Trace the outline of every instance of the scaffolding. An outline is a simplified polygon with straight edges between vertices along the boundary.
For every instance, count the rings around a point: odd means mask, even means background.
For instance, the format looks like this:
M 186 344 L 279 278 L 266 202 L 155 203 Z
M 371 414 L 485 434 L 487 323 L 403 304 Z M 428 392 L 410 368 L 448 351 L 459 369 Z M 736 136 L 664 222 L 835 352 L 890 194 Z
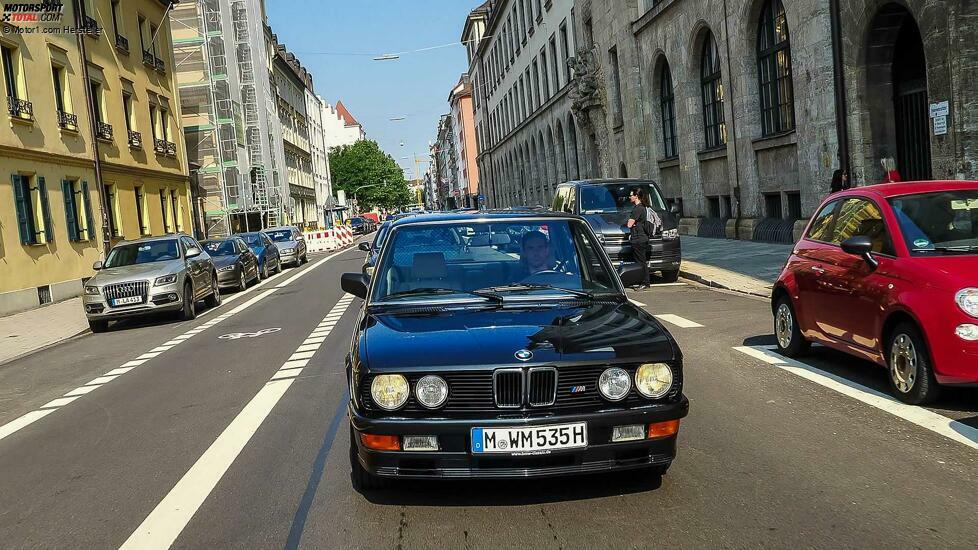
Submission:
M 269 167 L 275 165 L 267 139 L 269 120 L 260 107 L 267 98 L 268 90 L 255 83 L 266 81 L 265 45 L 262 0 L 198 0 L 174 5 L 173 11 L 173 39 L 186 142 L 191 162 L 198 164 L 207 237 L 226 236 L 240 231 L 255 230 L 277 225 L 281 211 L 268 182 Z

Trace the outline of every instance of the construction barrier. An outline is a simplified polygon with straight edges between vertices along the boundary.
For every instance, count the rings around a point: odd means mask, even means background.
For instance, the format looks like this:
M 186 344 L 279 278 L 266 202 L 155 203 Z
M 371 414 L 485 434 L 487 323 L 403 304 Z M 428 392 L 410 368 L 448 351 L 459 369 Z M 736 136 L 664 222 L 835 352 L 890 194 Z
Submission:
M 307 231 L 303 232 L 308 252 L 314 253 L 331 251 L 347 247 L 353 244 L 355 239 L 351 229 L 345 225 L 339 225 L 335 228 L 322 230 Z

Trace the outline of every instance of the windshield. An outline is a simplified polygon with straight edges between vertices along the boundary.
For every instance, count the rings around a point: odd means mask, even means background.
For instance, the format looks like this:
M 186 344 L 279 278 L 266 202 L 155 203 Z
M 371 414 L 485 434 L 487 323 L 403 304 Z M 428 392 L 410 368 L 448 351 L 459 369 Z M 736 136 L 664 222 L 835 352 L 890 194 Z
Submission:
M 284 242 L 292 240 L 292 232 L 289 230 L 280 230 L 276 231 L 270 231 L 265 233 L 275 242 Z
M 612 184 L 604 184 L 588 185 L 580 187 L 580 201 L 582 214 L 623 212 L 632 210 L 633 206 L 629 199 L 631 188 L 640 187 L 647 189 L 651 205 L 655 209 L 664 211 L 665 207 L 661 196 L 655 186 L 650 183 L 616 183 Z
M 214 256 L 226 256 L 235 255 L 238 253 L 233 240 L 212 240 L 203 242 L 202 245 L 209 255 Z
M 961 190 L 896 197 L 889 200 L 898 221 L 907 246 L 912 255 L 928 255 L 943 254 L 978 253 L 978 190 Z
M 253 248 L 257 247 L 261 247 L 263 243 L 262 243 L 260 235 L 256 233 L 251 233 L 249 234 L 242 234 L 238 235 L 249 247 Z
M 363 218 L 354 218 L 352 219 L 351 220 L 351 224 L 354 225 L 361 225 L 365 222 Z
M 457 296 L 471 300 L 473 291 L 480 295 L 526 295 L 551 298 L 570 298 L 599 293 L 619 293 L 615 280 L 601 254 L 600 246 L 591 239 L 583 222 L 566 220 L 507 221 L 470 221 L 446 224 L 409 225 L 394 230 L 385 246 L 384 260 L 376 273 L 377 279 L 373 295 L 373 302 L 394 302 L 426 296 Z
M 383 225 L 379 230 L 371 247 L 375 250 L 379 250 L 383 244 L 389 231 L 390 225 Z
M 105 264 L 105 268 L 112 268 L 157 262 L 175 260 L 181 257 L 176 239 L 150 242 L 126 244 L 119 245 L 112 249 L 107 258 Z

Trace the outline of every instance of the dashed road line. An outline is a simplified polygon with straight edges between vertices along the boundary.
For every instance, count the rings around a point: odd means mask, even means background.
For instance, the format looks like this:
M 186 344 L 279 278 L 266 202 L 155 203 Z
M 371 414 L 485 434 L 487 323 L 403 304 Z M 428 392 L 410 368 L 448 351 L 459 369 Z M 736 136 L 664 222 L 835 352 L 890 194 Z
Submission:
M 309 360 L 289 358 L 244 408 L 123 544 L 120 549 L 165 549 L 170 547 L 186 526 L 273 409 L 305 367 Z M 331 313 L 343 313 L 353 301 L 353 295 L 344 295 L 333 308 Z
M 765 346 L 741 346 L 733 349 L 749 356 L 762 361 L 775 367 L 818 384 L 924 428 L 974 449 L 978 450 L 978 429 L 923 408 L 902 403 L 891 396 L 845 378 L 802 362 L 781 356 Z
M 113 378 L 97 384 L 93 381 L 70 391 L 61 398 L 52 400 L 38 410 L 29 412 L 5 424 L 0 426 L 0 441 L 77 399 L 97 389 L 135 368 L 140 366 L 179 345 L 196 335 L 247 309 L 277 291 L 278 287 L 262 290 L 245 302 L 190 330 L 150 350 L 101 376 Z M 352 249 L 348 248 L 337 252 L 313 263 L 296 275 L 286 280 L 282 285 L 287 286 L 331 259 Z M 251 295 L 253 291 L 284 274 L 280 273 L 254 286 L 249 291 L 234 295 L 223 301 L 221 307 L 242 296 Z M 216 311 L 216 308 L 207 310 L 197 317 Z
M 703 328 L 704 326 L 698 323 L 689 320 L 674 314 L 661 314 L 654 316 L 658 319 L 676 326 L 680 328 Z

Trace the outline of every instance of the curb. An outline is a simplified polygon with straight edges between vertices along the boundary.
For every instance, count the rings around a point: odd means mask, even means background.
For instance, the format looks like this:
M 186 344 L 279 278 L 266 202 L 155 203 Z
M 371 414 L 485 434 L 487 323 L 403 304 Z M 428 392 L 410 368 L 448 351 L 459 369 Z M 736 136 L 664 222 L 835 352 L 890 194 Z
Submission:
M 770 292 L 763 293 L 722 284 L 716 281 L 681 268 L 680 273 L 681 277 L 694 281 L 712 288 L 717 288 L 747 295 L 765 298 L 770 298 Z
M 91 333 L 90 329 L 86 327 L 77 332 L 58 340 L 37 348 L 25 352 L 19 355 L 11 357 L 6 359 L 0 360 L 0 368 L 1 368 L 14 362 L 32 355 L 54 347 L 84 335 Z

